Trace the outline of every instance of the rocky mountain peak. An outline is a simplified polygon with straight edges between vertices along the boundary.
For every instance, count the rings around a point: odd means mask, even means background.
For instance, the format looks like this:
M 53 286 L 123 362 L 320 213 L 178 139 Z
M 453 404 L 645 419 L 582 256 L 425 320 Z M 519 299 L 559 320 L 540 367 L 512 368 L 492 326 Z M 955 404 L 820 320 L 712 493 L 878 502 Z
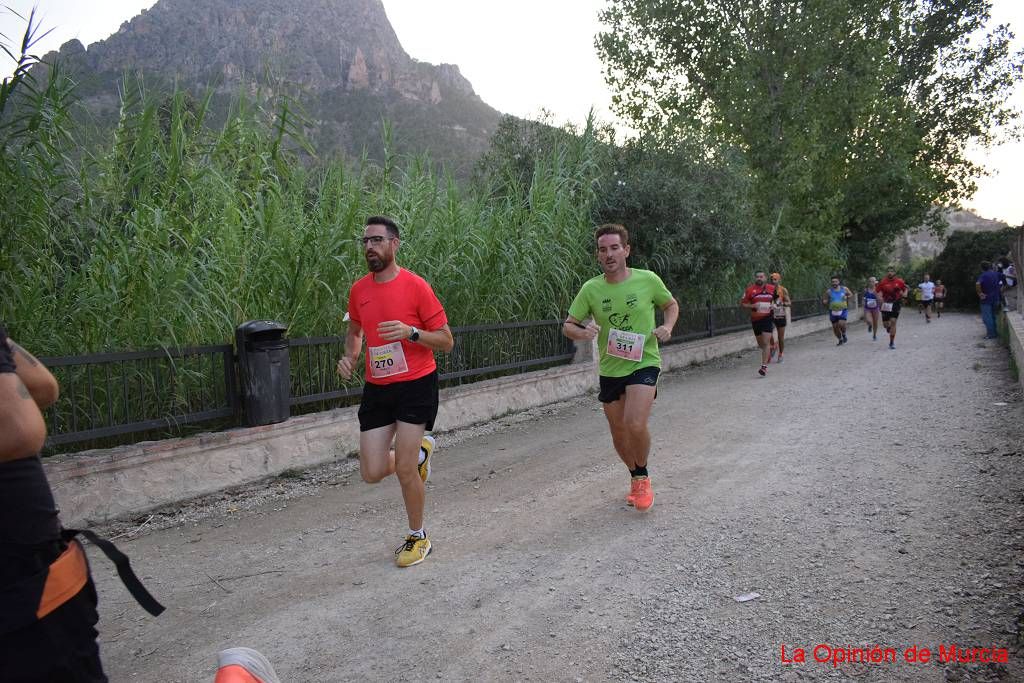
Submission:
M 142 70 L 165 73 L 187 81 L 211 84 L 262 76 L 267 70 L 282 79 L 315 88 L 347 86 L 350 74 L 368 87 L 386 87 L 395 73 L 409 69 L 412 61 L 402 47 L 379 0 L 294 0 L 284 3 L 273 0 L 162 0 L 121 26 L 116 34 L 91 46 L 86 53 L 88 65 L 98 71 Z M 78 52 L 74 46 L 65 45 L 69 52 Z
M 400 132 L 404 121 L 417 128 L 418 150 L 429 149 L 441 157 L 466 156 L 469 162 L 482 151 L 501 114 L 481 101 L 455 64 L 435 65 L 413 59 L 403 49 L 380 0 L 163 0 L 122 25 L 115 34 L 86 48 L 73 39 L 43 61 L 59 58 L 78 75 L 86 107 L 111 110 L 122 74 L 142 72 L 148 80 L 177 84 L 197 92 L 210 87 L 226 97 L 243 89 L 253 93 L 253 83 L 283 83 L 306 94 L 308 108 L 319 119 L 326 144 L 357 152 L 383 118 L 389 118 Z M 351 121 L 353 116 L 373 118 L 377 124 Z

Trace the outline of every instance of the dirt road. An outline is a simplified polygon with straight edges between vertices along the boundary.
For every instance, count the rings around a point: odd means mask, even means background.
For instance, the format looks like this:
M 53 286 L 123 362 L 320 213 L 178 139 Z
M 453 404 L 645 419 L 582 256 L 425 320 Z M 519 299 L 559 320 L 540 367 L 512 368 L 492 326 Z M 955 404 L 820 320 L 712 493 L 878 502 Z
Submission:
M 284 681 L 445 680 L 790 680 L 849 677 L 859 680 L 1024 680 L 1020 625 L 1024 609 L 1024 403 L 1009 376 L 1006 350 L 982 339 L 978 317 L 950 314 L 928 325 L 911 310 L 902 316 L 897 351 L 871 340 L 861 323 L 852 326 L 850 343 L 839 349 L 825 332 L 791 342 L 785 363 L 759 379 L 755 351 L 663 377 L 652 421 L 655 442 L 651 463 L 656 505 L 645 515 L 623 505 L 629 477 L 614 456 L 596 397 L 590 396 L 503 420 L 501 424 L 443 435 L 428 495 L 427 522 L 436 550 L 423 566 L 395 569 L 392 552 L 406 532 L 397 483 L 364 485 L 349 462 L 191 506 L 184 524 L 119 539 L 152 590 L 170 609 L 154 620 L 133 603 L 98 553 L 92 552 L 101 598 L 101 648 L 112 681 L 211 681 L 217 650 L 234 645 L 253 646 L 269 656 Z M 894 648 L 898 663 L 815 663 L 815 646 Z M 938 645 L 1009 649 L 1008 664 L 942 664 Z M 935 651 L 930 663 L 906 663 L 903 651 L 915 644 Z M 804 648 L 806 663 L 782 664 L 782 645 L 788 659 Z M 734 597 L 754 592 L 761 597 L 740 603 Z

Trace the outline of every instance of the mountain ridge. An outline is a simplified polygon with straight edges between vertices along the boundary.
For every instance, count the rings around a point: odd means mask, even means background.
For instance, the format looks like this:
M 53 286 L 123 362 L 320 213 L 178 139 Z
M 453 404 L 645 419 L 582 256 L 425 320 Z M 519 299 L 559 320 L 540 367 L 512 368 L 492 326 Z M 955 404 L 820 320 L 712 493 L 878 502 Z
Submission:
M 940 238 L 935 235 L 926 228 L 907 233 L 897 240 L 896 253 L 905 253 L 909 259 L 930 258 L 937 256 L 944 248 L 947 236 L 954 232 L 975 232 L 994 231 L 1009 227 L 1007 223 L 982 217 L 972 210 L 964 209 L 948 209 L 943 209 L 944 217 L 947 223 L 946 236 Z
M 297 0 L 284 4 L 266 0 L 162 0 L 121 25 L 117 32 L 86 47 L 74 39 L 42 58 L 46 62 L 57 59 L 76 77 L 81 104 L 101 120 L 107 120 L 120 108 L 119 84 L 125 74 L 139 74 L 162 89 L 176 84 L 195 93 L 211 87 L 223 104 L 241 89 L 254 95 L 269 84 L 279 83 L 300 93 L 299 97 L 312 121 L 314 146 L 322 153 L 340 151 L 355 157 L 365 148 L 375 157 L 382 155 L 382 120 L 394 123 L 397 151 L 407 153 L 430 152 L 433 157 L 463 171 L 484 152 L 502 114 L 480 99 L 456 64 L 435 65 L 416 60 L 404 50 L 380 0 Z

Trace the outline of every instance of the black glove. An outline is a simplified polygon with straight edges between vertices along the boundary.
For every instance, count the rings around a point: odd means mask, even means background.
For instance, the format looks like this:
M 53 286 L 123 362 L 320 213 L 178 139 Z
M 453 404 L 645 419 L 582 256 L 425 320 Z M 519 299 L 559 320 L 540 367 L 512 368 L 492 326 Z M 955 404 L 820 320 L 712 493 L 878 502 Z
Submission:
M 13 352 L 8 343 L 8 337 L 6 327 L 0 322 L 0 373 L 16 373 L 16 368 L 13 356 Z

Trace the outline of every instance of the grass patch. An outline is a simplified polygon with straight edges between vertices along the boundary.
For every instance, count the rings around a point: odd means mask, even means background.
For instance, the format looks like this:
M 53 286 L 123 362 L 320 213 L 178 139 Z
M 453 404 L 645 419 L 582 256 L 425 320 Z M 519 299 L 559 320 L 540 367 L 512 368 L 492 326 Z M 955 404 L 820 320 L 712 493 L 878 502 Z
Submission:
M 1002 345 L 1009 348 L 1009 330 L 1010 326 L 1009 321 L 1005 312 L 1001 312 L 997 318 L 997 331 L 999 340 Z

